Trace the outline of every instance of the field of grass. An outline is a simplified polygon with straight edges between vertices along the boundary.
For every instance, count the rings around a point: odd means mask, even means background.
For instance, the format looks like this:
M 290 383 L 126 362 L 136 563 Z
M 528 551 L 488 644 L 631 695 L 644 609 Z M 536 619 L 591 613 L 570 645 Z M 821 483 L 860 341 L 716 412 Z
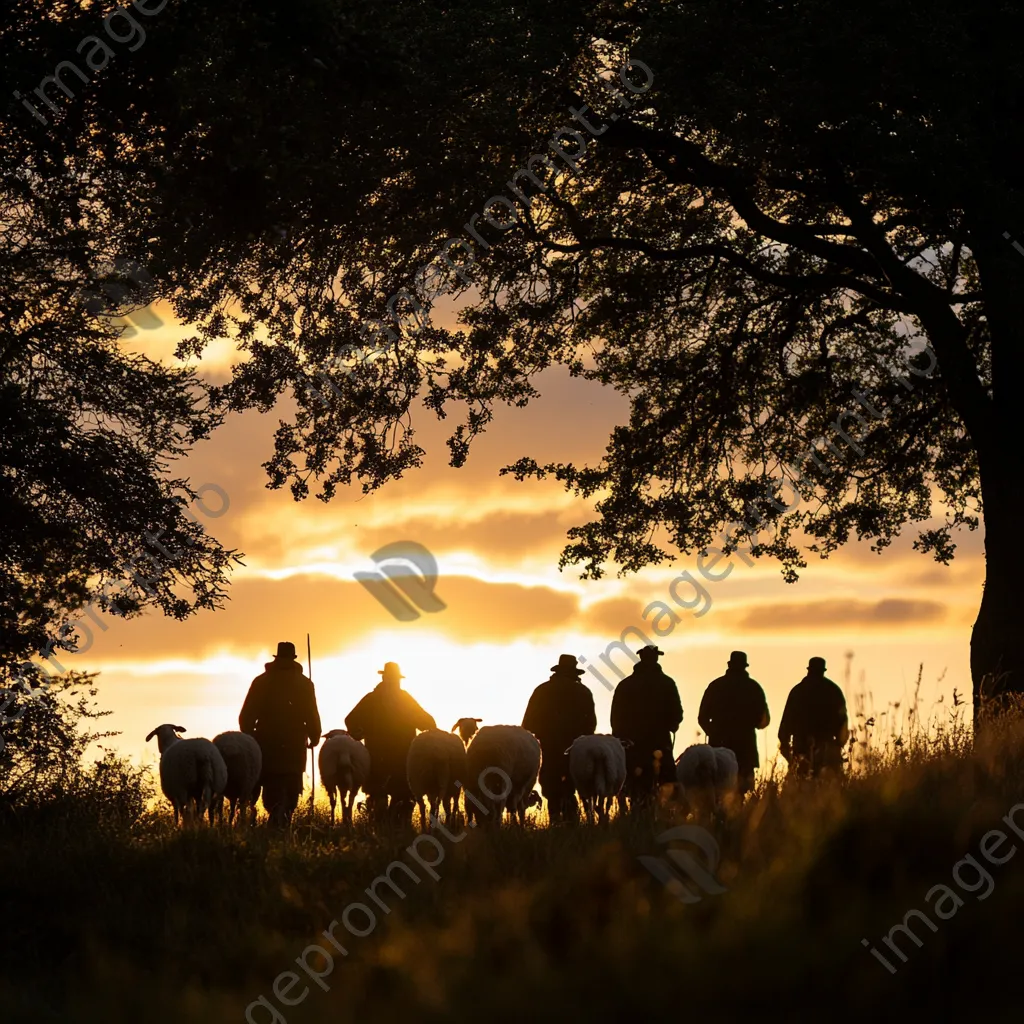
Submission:
M 483 1021 L 638 1021 L 709 1012 L 728 1022 L 743 1013 L 766 1020 L 892 1020 L 907 1014 L 1004 1020 L 1017 1015 L 1014 982 L 1024 901 L 1024 853 L 996 866 L 978 852 L 984 835 L 995 828 L 1008 834 L 999 856 L 1024 843 L 1024 807 L 1016 819 L 1021 835 L 1001 820 L 1024 796 L 1024 734 L 1019 716 L 1010 715 L 975 750 L 963 728 L 928 737 L 921 732 L 860 756 L 856 775 L 841 782 L 790 784 L 769 778 L 732 818 L 714 828 L 722 853 L 716 876 L 727 891 L 685 904 L 672 896 L 637 860 L 638 854 L 664 854 L 655 837 L 673 822 L 624 818 L 600 827 L 574 826 L 480 829 L 444 846 L 435 881 L 404 852 L 418 832 L 372 833 L 358 820 L 352 832 L 327 828 L 326 807 L 318 807 L 313 827 L 301 811 L 290 839 L 259 829 L 173 829 L 166 812 L 120 806 L 108 814 L 79 798 L 53 799 L 5 817 L 0 841 L 3 917 L 0 945 L 0 1021 L 114 1022 L 243 1021 L 253 1001 L 251 1020 L 300 1022 Z M 312 942 L 332 949 L 321 933 L 355 901 L 376 908 L 376 927 L 362 938 L 334 929 L 348 954 L 337 953 L 324 990 L 294 964 Z M 380 887 L 389 914 L 372 904 L 364 890 L 396 859 L 418 871 L 418 885 L 395 871 L 406 898 Z M 881 940 L 912 907 L 928 912 L 938 930 L 910 921 L 922 944 L 897 935 L 905 964 Z M 936 884 L 949 885 L 963 904 L 947 899 L 943 921 L 924 898 Z M 288 1007 L 273 993 L 275 978 L 292 969 L 303 979 L 283 994 L 303 1001 Z M 967 854 L 988 871 L 991 886 L 966 862 L 953 879 L 953 867 Z M 893 975 L 861 943 L 865 937 L 898 969 Z M 325 961 L 310 953 L 312 970 L 325 972 Z M 437 851 L 420 844 L 424 859 L 437 860 Z

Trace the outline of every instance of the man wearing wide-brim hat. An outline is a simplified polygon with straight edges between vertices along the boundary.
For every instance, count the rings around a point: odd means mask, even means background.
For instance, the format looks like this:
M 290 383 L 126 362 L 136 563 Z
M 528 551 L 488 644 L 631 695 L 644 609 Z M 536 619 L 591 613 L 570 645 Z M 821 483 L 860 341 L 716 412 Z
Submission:
M 542 757 L 539 779 L 542 794 L 547 803 L 549 820 L 558 821 L 564 818 L 578 821 L 578 809 L 575 799 L 575 789 L 570 776 L 567 749 L 578 736 L 594 734 L 597 722 L 593 694 L 579 679 L 583 672 L 573 654 L 561 654 L 556 665 L 551 667 L 551 678 L 533 690 L 521 726 L 533 733 L 541 743 Z
M 658 661 L 664 653 L 652 644 L 639 650 L 632 673 L 620 682 L 614 692 L 611 708 L 612 735 L 633 742 L 626 752 L 628 775 L 623 791 L 634 811 L 649 803 L 657 793 L 659 786 L 675 783 L 674 736 L 684 716 L 676 682 L 665 673 Z
M 733 651 L 730 657 L 725 674 L 712 681 L 705 691 L 698 714 L 698 722 L 707 735 L 709 745 L 729 748 L 736 754 L 739 771 L 739 791 L 741 796 L 753 788 L 755 770 L 759 765 L 756 730 L 766 729 L 770 722 L 770 715 L 763 687 L 749 675 L 747 655 L 741 651 Z
M 370 799 L 370 810 L 379 820 L 389 809 L 395 819 L 408 819 L 411 815 L 413 799 L 407 780 L 406 764 L 409 748 L 418 731 L 436 729 L 436 722 L 401 685 L 403 676 L 397 663 L 388 661 L 382 670 L 377 670 L 382 678 L 376 687 L 359 701 L 346 718 L 346 729 L 356 739 L 363 740 L 370 754 L 370 776 L 365 787 Z
M 824 657 L 811 657 L 805 678 L 792 689 L 786 703 L 779 730 L 780 750 L 795 775 L 817 775 L 824 771 L 841 772 L 843 767 L 843 750 L 849 738 L 848 715 L 845 697 L 840 687 L 825 676 L 826 664 Z
M 307 749 L 315 746 L 321 736 L 321 723 L 313 684 L 303 673 L 297 658 L 294 643 L 280 642 L 273 660 L 265 664 L 265 671 L 252 682 L 239 716 L 239 730 L 253 736 L 259 744 L 263 757 L 261 778 L 262 802 L 274 826 L 287 826 L 301 796 Z

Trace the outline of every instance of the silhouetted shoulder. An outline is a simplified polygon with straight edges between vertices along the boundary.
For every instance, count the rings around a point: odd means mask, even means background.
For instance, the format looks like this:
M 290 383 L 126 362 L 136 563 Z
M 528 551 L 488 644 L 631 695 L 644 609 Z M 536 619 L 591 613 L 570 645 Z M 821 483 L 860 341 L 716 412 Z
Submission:
M 637 687 L 640 681 L 638 676 L 631 674 L 619 681 L 615 688 L 613 698 L 623 696 L 629 696 Z
M 845 706 L 845 695 L 841 687 L 829 678 L 824 681 L 829 684 L 830 689 L 833 696 L 838 702 Z
M 800 705 L 805 699 L 805 695 L 807 691 L 808 682 L 805 678 L 793 686 L 788 695 L 786 703 L 787 707 Z

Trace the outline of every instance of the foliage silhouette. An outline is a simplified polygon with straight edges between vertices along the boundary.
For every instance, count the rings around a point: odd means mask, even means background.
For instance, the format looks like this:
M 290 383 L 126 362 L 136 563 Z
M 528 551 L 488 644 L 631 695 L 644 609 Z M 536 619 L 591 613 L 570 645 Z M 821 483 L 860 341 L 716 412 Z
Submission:
M 630 396 L 631 412 L 596 466 L 515 462 L 517 477 L 552 475 L 595 503 L 596 518 L 572 529 L 562 560 L 598 577 L 614 562 L 624 572 L 712 546 L 728 524 L 794 579 L 810 552 L 827 555 L 854 535 L 883 550 L 906 526 L 918 524 L 917 548 L 947 563 L 958 527 L 976 528 L 985 502 L 987 580 L 971 646 L 975 693 L 997 675 L 1007 690 L 1024 689 L 1024 650 L 1016 641 L 1016 592 L 1024 561 L 1014 529 L 1024 490 L 1015 414 L 1021 377 L 1020 257 L 1003 235 L 1024 235 L 1021 172 L 1007 144 L 1018 136 L 1024 64 L 1016 46 L 1024 13 L 1003 5 L 977 12 L 947 1 L 892 5 L 860 0 L 837 17 L 834 4 L 676 3 L 399 2 L 395 4 L 195 0 L 169 7 L 151 22 L 144 58 L 125 59 L 96 78 L 48 130 L 19 107 L 17 139 L 41 177 L 18 179 L 34 195 L 64 152 L 84 161 L 80 176 L 46 184 L 69 203 L 89 182 L 120 251 L 148 255 L 146 265 L 195 331 L 180 353 L 198 355 L 213 337 L 232 336 L 247 356 L 216 397 L 227 408 L 268 410 L 290 393 L 299 409 L 278 428 L 269 484 L 329 500 L 341 484 L 373 490 L 421 462 L 410 417 L 421 397 L 437 415 L 461 414 L 448 443 L 458 466 L 500 402 L 520 406 L 536 396 L 535 377 L 555 363 Z M 387 300 L 451 237 L 466 238 L 474 257 L 441 276 L 464 300 L 461 331 L 419 325 L 405 304 L 400 322 L 366 329 L 364 318 L 387 319 Z M 71 46 L 87 19 L 69 14 L 60 25 L 27 0 L 2 39 L 6 62 L 29 82 Z M 566 123 L 588 143 L 577 172 L 557 158 L 520 197 L 503 184 Z M 857 438 L 801 468 L 799 505 L 779 497 L 787 467 L 846 424 Z M 594 83 L 632 55 L 654 73 L 648 90 L 640 69 L 616 97 Z M 840 420 L 858 388 L 881 414 Z M 499 192 L 514 206 L 488 220 L 470 217 Z M 327 404 L 307 387 L 321 367 L 330 381 Z M 913 366 L 911 391 L 885 365 Z M 370 362 L 352 355 L 372 342 L 385 350 Z

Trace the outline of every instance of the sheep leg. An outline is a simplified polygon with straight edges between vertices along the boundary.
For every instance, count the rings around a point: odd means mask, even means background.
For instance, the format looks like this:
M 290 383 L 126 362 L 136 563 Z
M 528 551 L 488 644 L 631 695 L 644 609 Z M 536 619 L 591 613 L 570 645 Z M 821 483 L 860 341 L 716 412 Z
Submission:
M 330 809 L 330 817 L 331 825 L 333 828 L 335 821 L 335 812 L 337 795 L 333 787 L 328 789 Z M 344 803 L 343 805 L 343 813 L 344 811 Z

